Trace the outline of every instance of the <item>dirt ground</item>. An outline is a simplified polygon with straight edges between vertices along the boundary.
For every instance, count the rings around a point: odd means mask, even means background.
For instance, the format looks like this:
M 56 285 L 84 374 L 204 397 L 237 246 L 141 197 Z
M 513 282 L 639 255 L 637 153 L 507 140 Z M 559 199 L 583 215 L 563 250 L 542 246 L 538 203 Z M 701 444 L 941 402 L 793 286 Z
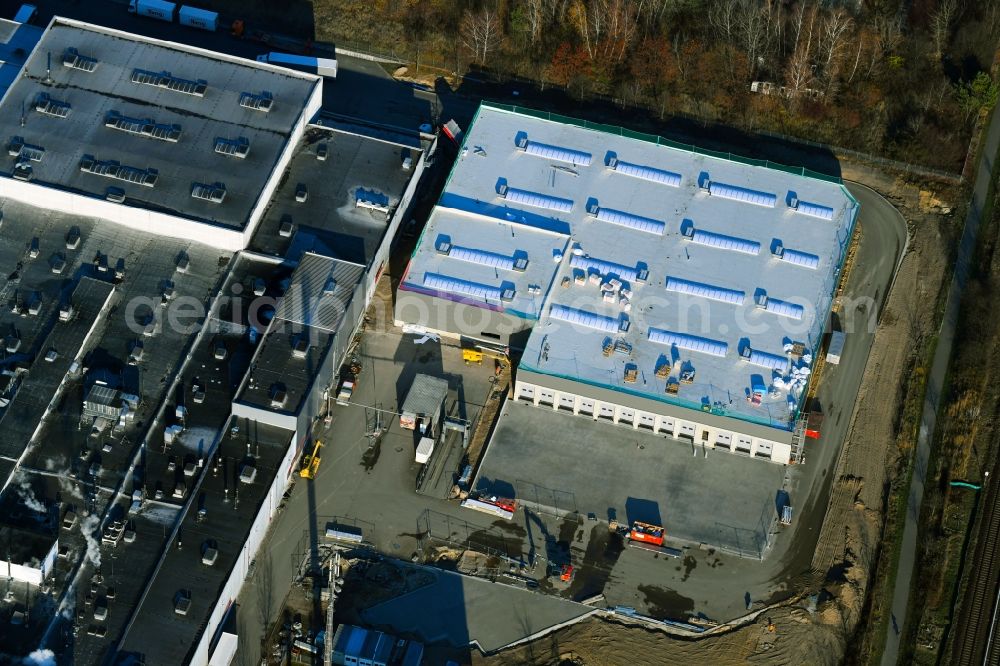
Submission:
M 909 224 L 909 244 L 875 337 L 852 418 L 850 431 L 835 473 L 829 508 L 812 564 L 813 578 L 800 581 L 800 601 L 768 610 L 756 622 L 731 631 L 696 640 L 680 640 L 652 627 L 624 624 L 615 619 L 591 618 L 525 645 L 487 657 L 475 656 L 473 664 L 485 666 L 513 663 L 587 666 L 601 664 L 661 664 L 667 655 L 671 662 L 693 664 L 840 664 L 861 614 L 881 531 L 887 478 L 911 444 L 899 425 L 908 378 L 923 371 L 919 352 L 932 336 L 937 304 L 948 264 L 946 249 L 953 246 L 960 218 L 952 212 L 955 193 L 942 186 L 924 188 L 858 170 L 845 172 L 845 177 L 858 179 L 881 192 L 898 208 Z M 774 632 L 768 630 L 768 617 L 774 625 Z

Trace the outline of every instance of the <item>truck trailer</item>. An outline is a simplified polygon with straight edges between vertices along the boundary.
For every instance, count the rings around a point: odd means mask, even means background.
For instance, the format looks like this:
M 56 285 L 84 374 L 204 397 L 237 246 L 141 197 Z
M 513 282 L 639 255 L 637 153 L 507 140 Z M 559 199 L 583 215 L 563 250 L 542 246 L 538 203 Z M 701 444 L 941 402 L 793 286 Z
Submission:
M 257 57 L 257 61 L 276 65 L 310 73 L 325 77 L 335 78 L 337 74 L 337 59 L 321 58 L 274 52 L 270 52 Z
M 218 31 L 219 14 L 215 12 L 188 6 L 182 6 L 178 13 L 178 20 L 179 24 L 190 27 L 213 32 Z
M 832 331 L 826 357 L 826 362 L 832 365 L 838 365 L 841 359 L 844 349 L 846 338 L 845 332 L 840 331 Z
M 167 22 L 173 22 L 175 12 L 177 7 L 176 3 L 165 1 L 167 0 L 130 0 L 128 11 L 137 15 L 155 19 Z

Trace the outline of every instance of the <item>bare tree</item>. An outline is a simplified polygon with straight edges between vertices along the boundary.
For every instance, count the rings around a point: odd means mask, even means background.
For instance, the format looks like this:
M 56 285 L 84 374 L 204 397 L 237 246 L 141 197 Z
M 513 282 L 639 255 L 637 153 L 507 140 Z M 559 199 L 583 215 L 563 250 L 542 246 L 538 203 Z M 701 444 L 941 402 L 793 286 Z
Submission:
M 941 0 L 936 12 L 932 15 L 930 23 L 930 29 L 933 47 L 933 56 L 935 61 L 938 62 L 942 59 L 944 49 L 946 48 L 952 25 L 957 9 L 957 0 Z
M 502 35 L 502 27 L 498 11 L 494 7 L 485 6 L 476 13 L 468 10 L 464 13 L 459 27 L 460 37 L 463 44 L 472 54 L 473 60 L 483 65 L 488 64 L 489 57 L 499 48 Z
M 837 8 L 825 14 L 820 35 L 819 54 L 820 64 L 826 84 L 827 94 L 831 94 L 834 90 L 843 63 L 844 55 L 847 45 L 847 39 L 854 26 L 853 19 L 841 8 Z

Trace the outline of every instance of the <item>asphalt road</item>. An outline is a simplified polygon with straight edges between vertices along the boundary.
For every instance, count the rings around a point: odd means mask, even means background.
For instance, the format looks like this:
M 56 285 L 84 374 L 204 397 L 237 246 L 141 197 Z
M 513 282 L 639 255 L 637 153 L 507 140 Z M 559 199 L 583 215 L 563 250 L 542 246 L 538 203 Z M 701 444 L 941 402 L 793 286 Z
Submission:
M 895 587 L 892 602 L 892 620 L 888 629 L 881 664 L 885 666 L 893 666 L 899 659 L 899 637 L 906 634 L 904 623 L 908 619 L 909 602 L 916 555 L 920 513 L 929 456 L 941 394 L 951 356 L 955 330 L 958 319 L 962 292 L 967 282 L 981 221 L 979 216 L 985 205 L 995 158 L 1000 147 L 1000 112 L 994 109 L 983 150 L 977 169 L 972 199 L 958 251 L 953 278 L 948 293 L 945 312 L 938 337 L 938 342 L 927 386 L 919 432 Z

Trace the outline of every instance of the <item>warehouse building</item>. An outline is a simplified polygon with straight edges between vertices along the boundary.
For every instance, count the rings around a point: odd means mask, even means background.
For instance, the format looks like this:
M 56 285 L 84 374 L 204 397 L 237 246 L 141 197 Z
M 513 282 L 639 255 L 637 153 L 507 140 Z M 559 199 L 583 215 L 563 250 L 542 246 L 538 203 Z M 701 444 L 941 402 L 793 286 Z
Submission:
M 543 407 L 661 433 L 702 446 L 782 463 L 793 460 L 793 439 L 814 355 L 821 341 L 834 292 L 859 207 L 841 183 L 674 145 L 654 137 L 551 120 L 505 107 L 483 105 L 467 133 L 457 163 L 401 282 L 394 319 L 479 344 L 502 344 L 523 350 L 512 397 Z
M 58 17 L 54 18 L 0 102 L 0 132 L 8 141 L 9 160 L 0 177 L 0 196 L 74 214 L 92 216 L 151 233 L 178 238 L 195 238 L 220 249 L 235 251 L 246 247 L 279 183 L 301 136 L 319 109 L 322 91 L 321 77 Z

